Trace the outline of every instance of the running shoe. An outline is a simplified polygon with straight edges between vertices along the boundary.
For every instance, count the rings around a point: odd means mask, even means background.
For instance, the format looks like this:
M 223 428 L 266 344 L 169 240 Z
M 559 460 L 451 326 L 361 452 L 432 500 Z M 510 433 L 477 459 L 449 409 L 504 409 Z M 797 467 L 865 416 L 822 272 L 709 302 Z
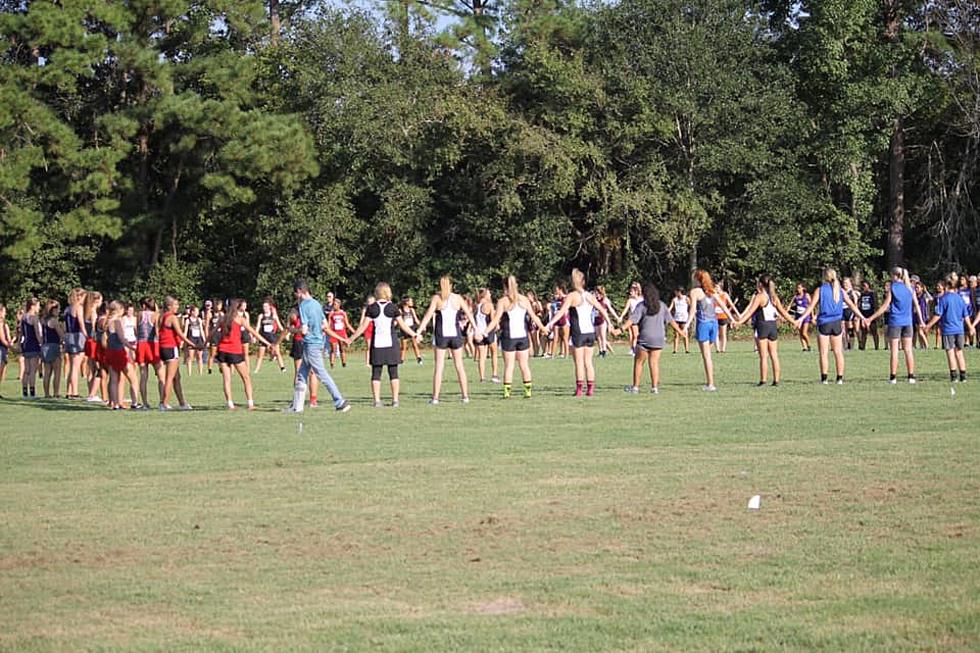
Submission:
M 338 412 L 345 413 L 351 411 L 351 406 L 348 401 L 344 400 L 341 405 L 337 406 L 335 410 Z

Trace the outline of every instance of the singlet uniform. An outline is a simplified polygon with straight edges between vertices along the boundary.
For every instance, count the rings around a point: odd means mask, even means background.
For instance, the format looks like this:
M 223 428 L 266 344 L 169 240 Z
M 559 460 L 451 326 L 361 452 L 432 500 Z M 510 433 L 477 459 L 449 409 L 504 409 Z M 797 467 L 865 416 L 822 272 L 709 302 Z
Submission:
M 674 321 L 683 329 L 690 319 L 689 310 L 689 301 L 685 295 L 681 297 L 675 297 L 674 304 Z
M 103 359 L 104 364 L 120 374 L 125 371 L 129 364 L 129 359 L 123 339 L 119 334 L 113 331 L 109 330 L 107 334 L 107 343 L 104 354 Z
M 159 346 L 157 339 L 156 326 L 154 320 L 154 313 L 151 311 L 142 311 L 139 316 L 137 327 L 136 362 L 140 365 L 156 365 L 160 360 Z
M 240 325 L 241 337 L 241 341 L 243 345 L 247 345 L 251 343 L 252 339 L 250 332 L 245 328 L 244 324 Z M 243 312 L 245 313 L 240 313 L 240 317 L 242 317 L 245 323 L 249 323 L 249 316 L 247 312 Z
M 556 314 L 560 309 L 564 300 L 555 299 L 549 304 L 551 315 Z M 566 327 L 569 323 L 569 317 L 570 316 L 566 315 L 556 322 L 554 326 L 559 327 Z
M 329 313 L 328 318 L 329 323 L 332 330 L 339 335 L 346 338 L 347 336 L 347 315 L 345 311 L 341 310 L 334 310 Z M 340 341 L 332 336 L 331 335 L 330 340 L 331 345 L 337 345 Z
M 887 335 L 888 339 L 911 338 L 913 334 L 913 304 L 915 300 L 914 293 L 902 282 L 893 282 L 891 286 L 892 299 L 887 324 Z
M 292 341 L 290 351 L 290 355 L 293 360 L 301 360 L 303 356 L 303 334 L 300 332 L 296 332 L 292 334 Z M 301 329 L 302 323 L 298 316 L 295 316 L 290 319 L 290 327 L 294 329 Z
M 465 337 L 472 333 L 472 326 L 466 318 L 466 314 L 461 307 L 456 313 L 457 326 L 459 333 Z
M 195 318 L 191 317 L 187 319 L 187 333 L 188 343 L 192 345 L 196 348 L 203 348 L 205 344 L 203 324 L 203 320 L 199 317 Z
M 843 310 L 843 318 L 844 322 L 851 322 L 854 318 L 854 314 L 850 307 L 845 303 Z M 853 289 L 849 291 L 842 288 L 842 292 L 854 302 L 855 298 Z
M 398 326 L 396 321 L 400 314 L 397 306 L 388 301 L 378 301 L 367 307 L 365 315 L 375 325 L 370 343 L 370 362 L 373 368 L 372 374 L 377 374 L 377 378 L 372 380 L 380 380 L 381 367 L 388 366 L 391 378 L 397 378 L 397 370 L 396 366 L 400 364 L 401 358 L 398 335 Z
M 956 293 L 960 296 L 967 308 L 967 315 L 972 317 L 973 311 L 973 299 L 970 288 L 960 288 Z
M 106 317 L 99 317 L 96 321 L 94 329 L 96 345 L 96 354 L 95 358 L 101 366 L 106 364 L 105 356 L 106 352 L 106 348 L 104 344 L 106 342 L 107 332 Z
M 803 295 L 795 295 L 793 298 L 793 314 L 798 318 L 804 314 L 809 307 L 810 302 L 810 298 L 808 294 L 804 293 Z M 810 324 L 813 316 L 809 315 L 803 320 L 803 324 Z
M 272 343 L 276 340 L 276 336 L 278 329 L 274 316 L 271 314 L 263 314 L 259 322 L 259 332 L 266 340 Z
M 44 363 L 50 364 L 57 360 L 61 355 L 61 339 L 57 330 L 48 326 L 48 320 L 44 320 L 41 324 L 42 330 L 41 357 Z
M 240 364 L 244 362 L 245 345 L 242 340 L 242 330 L 241 325 L 237 324 L 233 321 L 228 327 L 223 322 L 220 326 L 221 336 L 218 345 L 217 359 L 219 363 L 232 366 Z
M 671 319 L 669 308 L 661 300 L 658 312 L 654 314 L 648 313 L 646 301 L 641 301 L 634 309 L 629 318 L 631 322 L 638 326 L 637 346 L 645 351 L 660 350 L 666 346 L 666 328 Z
M 511 308 L 503 312 L 500 320 L 501 334 L 501 347 L 504 352 L 528 351 L 530 344 L 528 333 L 528 325 L 529 317 L 527 311 L 519 304 L 511 304 Z
M 595 326 L 592 317 L 593 306 L 588 300 L 588 291 L 580 291 L 581 303 L 577 306 L 571 307 L 568 312 L 571 340 L 571 346 L 575 348 L 594 347 L 596 340 Z
M 487 333 L 486 328 L 491 318 L 487 314 L 483 312 L 483 306 L 481 303 L 478 307 L 474 316 L 478 332 L 484 333 L 484 336 L 482 340 L 476 342 L 476 346 L 488 346 L 494 344 L 496 341 L 496 332 Z
M 86 332 L 88 336 L 85 341 L 84 346 L 84 352 L 87 358 L 94 361 L 98 361 L 98 343 L 95 332 L 95 322 L 85 321 Z
M 941 318 L 939 323 L 941 330 L 944 350 L 962 350 L 965 344 L 964 340 L 964 322 L 968 317 L 967 308 L 956 293 L 945 292 L 936 299 L 935 314 Z
M 831 283 L 823 283 L 819 289 L 819 312 L 817 318 L 818 334 L 825 336 L 840 336 L 843 332 L 842 326 L 844 302 L 844 290 L 839 287 L 839 294 L 835 302 L 834 297 L 834 289 Z
M 434 344 L 436 348 L 455 350 L 461 348 L 464 343 L 464 339 L 460 332 L 457 317 L 457 309 L 453 304 L 452 295 L 450 298 L 443 302 L 443 307 L 435 312 Z
M 135 349 L 137 341 L 136 328 L 136 317 L 123 316 L 122 321 L 124 332 L 124 338 L 125 342 Z
M 20 344 L 21 350 L 21 355 L 27 358 L 36 358 L 41 356 L 41 344 L 38 339 L 34 324 L 30 323 L 27 317 L 23 317 L 20 324 L 21 340 Z M 35 316 L 36 320 L 40 318 Z
M 176 360 L 179 358 L 178 341 L 179 337 L 174 326 L 166 326 L 167 319 L 170 317 L 177 318 L 173 312 L 165 312 L 161 318 L 161 322 L 162 326 L 159 331 L 159 349 L 160 359 L 165 362 Z
M 873 291 L 861 292 L 858 302 L 858 306 L 864 316 L 869 316 L 873 314 L 877 308 L 877 304 L 876 297 Z M 876 320 L 871 323 L 874 324 Z
M 597 309 L 593 307 L 592 312 L 592 318 L 594 326 L 598 327 L 602 325 L 605 321 L 603 317 L 601 312 Z M 608 311 L 608 307 L 606 305 L 606 299 L 603 297 L 596 296 L 597 301 Z
M 82 326 L 78 318 L 75 316 L 73 307 L 69 306 L 65 311 L 64 315 L 65 323 L 65 350 L 70 354 L 78 354 L 84 352 L 85 342 L 85 337 L 82 331 Z
M 914 294 L 915 300 L 919 307 L 919 313 L 913 312 L 913 326 L 918 327 L 923 325 L 920 319 L 928 320 L 929 312 L 928 308 L 931 297 L 927 292 Z
M 701 343 L 712 343 L 717 341 L 719 325 L 717 318 L 716 307 L 717 301 L 714 296 L 706 295 L 696 301 L 696 320 L 697 322 L 695 336 L 697 341 Z
M 756 337 L 761 340 L 765 340 L 774 341 L 778 340 L 778 320 L 777 310 L 768 294 L 766 294 L 768 301 L 766 305 L 757 309 L 753 317 L 753 322 L 755 326 Z
M 415 327 L 415 318 L 414 311 L 410 308 L 406 307 L 401 309 L 401 316 L 403 321 L 408 327 L 413 328 Z
M 727 293 L 723 291 L 717 294 L 719 299 L 715 301 L 715 313 L 719 326 L 726 326 L 729 320 L 729 316 L 724 305 L 724 298 L 731 298 Z
M 209 329 L 209 344 L 213 347 L 217 347 L 221 339 L 220 326 L 224 316 L 222 312 L 216 311 L 210 316 Z

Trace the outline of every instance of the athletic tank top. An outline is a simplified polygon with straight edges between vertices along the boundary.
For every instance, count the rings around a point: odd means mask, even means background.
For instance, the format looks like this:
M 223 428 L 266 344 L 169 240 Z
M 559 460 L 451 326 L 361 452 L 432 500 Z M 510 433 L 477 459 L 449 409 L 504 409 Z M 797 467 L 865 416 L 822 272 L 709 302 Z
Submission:
M 457 307 L 453 304 L 452 295 L 450 298 L 443 303 L 443 307 L 437 311 L 435 329 L 438 336 L 442 338 L 449 338 L 456 337 L 459 332 L 457 328 Z M 381 315 L 385 312 L 381 310 Z
M 519 303 L 512 306 L 509 310 L 505 311 L 501 319 L 502 330 L 506 339 L 520 339 L 527 336 L 527 312 Z
M 290 321 L 291 327 L 295 329 L 300 329 L 302 325 L 301 319 L 298 317 L 293 317 Z M 292 337 L 294 342 L 302 343 L 303 339 L 303 335 L 302 332 L 295 332 Z
M 717 319 L 728 319 L 729 317 L 724 305 L 724 301 L 715 301 L 715 311 Z M 723 292 L 718 293 L 720 298 L 730 297 L 727 293 Z
M 674 315 L 675 321 L 685 323 L 689 321 L 689 300 L 685 297 L 676 297 L 674 303 Z
M 332 311 L 330 314 L 330 322 L 332 330 L 338 333 L 343 333 L 346 329 L 346 313 L 343 311 Z
M 115 351 L 124 350 L 124 345 L 122 340 L 117 333 L 113 331 L 109 331 L 107 337 L 107 349 Z
M 767 293 L 766 296 L 769 302 L 760 309 L 761 319 L 766 322 L 775 322 L 777 319 L 777 310 L 774 305 L 772 300 Z
M 201 318 L 188 318 L 188 336 L 195 341 L 199 341 L 203 339 L 203 326 Z
M 143 310 L 140 314 L 137 329 L 137 342 L 152 342 L 156 340 L 156 327 L 153 318 L 153 312 Z
M 22 352 L 31 353 L 40 351 L 40 344 L 38 341 L 34 325 L 31 324 L 25 316 L 21 321 Z
M 244 354 L 244 349 L 241 336 L 242 330 L 240 326 L 233 321 L 227 330 L 222 323 L 221 328 L 221 338 L 218 345 L 218 351 L 229 354 Z
M 65 325 L 65 329 L 66 333 L 81 333 L 81 325 L 78 319 L 74 314 L 73 307 L 68 307 L 64 313 Z
M 101 345 L 105 339 L 106 333 L 106 324 L 104 318 L 97 318 L 94 329 L 95 337 L 96 342 Z
M 174 317 L 174 313 L 170 312 L 165 312 L 161 319 L 162 326 L 159 333 L 159 346 L 166 349 L 175 348 L 178 346 L 178 337 L 175 328 L 172 326 L 166 326 L 167 318 Z
M 402 320 L 405 324 L 410 327 L 414 327 L 415 323 L 413 311 L 411 309 L 406 308 L 401 311 Z
M 697 301 L 696 308 L 696 318 L 699 323 L 717 322 L 715 306 L 717 302 L 713 296 L 705 295 Z
M 210 321 L 210 328 L 213 333 L 218 333 L 220 330 L 220 326 L 222 321 L 223 315 L 216 312 L 211 316 Z
M 263 336 L 267 338 L 275 333 L 276 327 L 274 318 L 270 313 L 269 315 L 263 314 L 260 320 L 260 330 Z
M 913 303 L 914 299 L 913 293 L 904 283 L 898 282 L 893 282 L 891 286 L 892 301 L 888 318 L 888 326 L 899 327 L 912 326 Z
M 84 324 L 85 324 L 86 332 L 89 338 L 93 338 L 93 340 L 95 336 L 94 331 L 94 323 L 90 321 L 85 321 Z
M 579 305 L 571 308 L 569 312 L 571 332 L 574 335 L 590 334 L 595 333 L 594 324 L 592 318 L 592 312 L 593 308 L 592 304 L 588 302 L 589 292 L 582 290 L 580 293 L 582 301 Z
M 817 320 L 818 326 L 843 320 L 844 294 L 844 290 L 840 287 L 837 302 L 834 301 L 834 294 L 833 285 L 829 283 L 823 283 L 819 290 L 819 310 Z
M 60 339 L 57 330 L 48 326 L 48 322 L 46 319 L 42 324 L 42 335 L 43 343 L 47 345 L 55 345 L 60 344 Z
M 123 331 L 123 335 L 126 341 L 131 343 L 137 341 L 136 330 L 136 322 L 135 318 L 122 317 Z
M 482 304 L 477 309 L 475 316 L 476 325 L 478 330 L 482 332 L 486 332 L 486 327 L 489 322 L 489 318 L 483 311 Z
M 395 336 L 393 330 L 395 325 L 394 318 L 387 314 L 387 308 L 391 303 L 387 301 L 377 301 L 374 306 L 378 307 L 378 312 L 377 316 L 371 318 L 374 325 L 372 337 L 372 347 L 376 349 L 389 348 L 395 345 Z M 454 324 L 454 320 L 450 320 L 449 324 Z

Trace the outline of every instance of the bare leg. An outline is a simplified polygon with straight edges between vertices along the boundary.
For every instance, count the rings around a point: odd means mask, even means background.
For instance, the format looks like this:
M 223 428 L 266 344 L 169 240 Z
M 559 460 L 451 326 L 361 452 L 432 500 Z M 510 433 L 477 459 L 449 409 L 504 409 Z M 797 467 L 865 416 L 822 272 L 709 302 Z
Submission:
M 464 400 L 469 398 L 468 387 L 468 383 L 464 364 L 464 360 L 462 351 L 457 349 L 452 351 L 452 354 L 456 371 L 458 378 L 461 391 Z
M 654 349 L 649 354 L 649 366 L 652 388 L 659 389 L 660 383 L 660 372 L 659 363 L 662 351 L 659 349 Z
M 834 354 L 836 371 L 839 378 L 843 378 L 845 371 L 845 362 L 843 350 L 843 340 L 842 336 L 832 336 L 830 339 L 830 343 Z
M 714 387 L 714 375 L 711 348 L 712 344 L 711 342 L 699 342 L 699 346 L 702 355 L 706 381 L 706 385 L 709 387 Z
M 633 366 L 632 387 L 639 387 L 644 365 L 648 357 L 648 352 L 641 348 L 636 353 L 633 360 Z
M 446 352 L 448 351 L 445 349 L 435 348 L 435 361 L 433 379 L 433 386 L 432 399 L 438 401 L 441 393 L 442 377 L 444 372 Z

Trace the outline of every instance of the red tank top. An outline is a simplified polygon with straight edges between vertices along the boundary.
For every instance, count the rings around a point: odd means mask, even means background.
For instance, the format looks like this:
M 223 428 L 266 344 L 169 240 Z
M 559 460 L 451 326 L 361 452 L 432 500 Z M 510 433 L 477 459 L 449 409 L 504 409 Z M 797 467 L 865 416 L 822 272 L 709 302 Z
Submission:
M 293 328 L 300 329 L 302 325 L 301 319 L 297 317 L 293 317 L 290 322 Z M 293 340 L 297 342 L 301 342 L 303 340 L 303 336 L 302 332 L 297 332 L 293 334 Z
M 232 354 L 244 354 L 244 349 L 242 339 L 242 330 L 237 323 L 233 321 L 230 328 L 226 330 L 226 323 L 222 323 L 222 336 L 218 346 L 218 351 L 223 353 Z
M 161 327 L 159 331 L 159 336 L 158 340 L 160 348 L 168 349 L 178 347 L 178 335 L 174 327 L 166 325 L 168 318 L 174 316 L 174 312 L 165 312 L 161 319 Z

